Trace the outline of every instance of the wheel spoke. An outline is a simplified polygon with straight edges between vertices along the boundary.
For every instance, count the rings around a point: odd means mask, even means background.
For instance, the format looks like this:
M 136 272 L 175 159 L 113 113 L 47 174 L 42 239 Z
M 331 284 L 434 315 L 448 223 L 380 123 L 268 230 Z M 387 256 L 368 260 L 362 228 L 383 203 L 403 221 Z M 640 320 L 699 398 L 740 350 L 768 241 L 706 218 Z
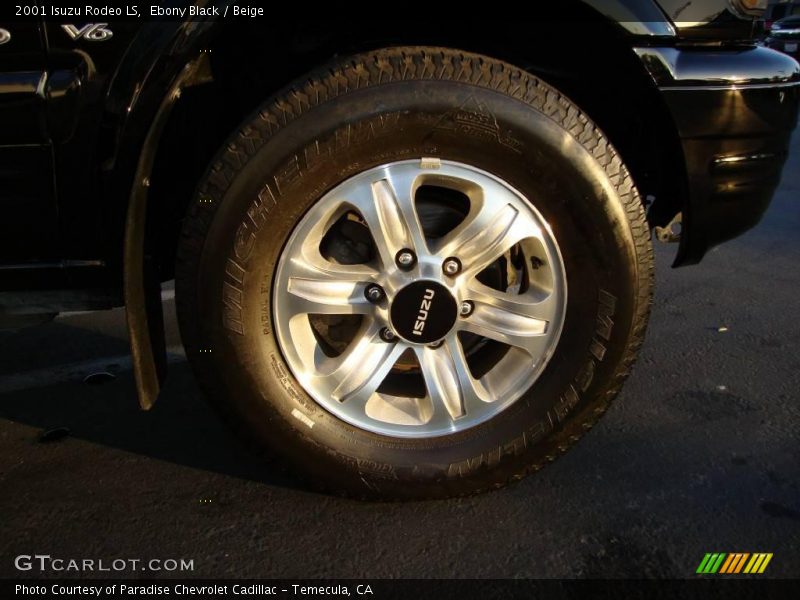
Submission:
M 462 321 L 461 328 L 481 336 L 522 349 L 535 357 L 540 355 L 549 338 L 548 334 L 550 324 L 558 307 L 556 296 L 553 292 L 542 298 L 529 293 L 519 295 L 500 292 L 476 282 L 469 289 L 470 298 L 474 304 L 473 313 L 466 319 Z
M 488 393 L 479 381 L 472 376 L 460 343 L 454 338 L 449 338 L 440 348 L 417 347 L 416 351 L 428 393 L 433 405 L 433 416 L 428 425 L 443 425 L 465 416 L 490 400 Z
M 325 369 L 326 373 L 323 377 L 334 383 L 331 398 L 337 402 L 361 405 L 363 411 L 366 403 L 385 378 L 406 347 L 401 343 L 386 343 L 379 337 L 379 327 L 372 323 L 341 356 L 331 360 Z
M 364 295 L 365 288 L 376 275 L 375 271 L 363 265 L 342 265 L 328 261 L 319 256 L 311 260 L 306 259 L 302 254 L 290 260 L 288 266 L 287 291 L 290 297 L 287 307 L 291 315 L 302 314 L 367 314 L 372 307 Z
M 490 202 L 481 202 L 471 212 L 462 224 L 447 236 L 436 253 L 443 258 L 455 255 L 461 261 L 464 273 L 476 274 L 485 268 L 516 244 L 524 239 L 541 236 L 541 230 L 533 223 L 520 215 L 518 210 L 511 203 L 501 204 Z
M 419 257 L 427 252 L 426 243 L 414 203 L 414 197 L 416 176 L 415 172 L 397 167 L 393 168 L 387 167 L 381 170 L 382 177 L 372 182 L 369 188 L 363 186 L 344 199 L 350 202 L 358 209 L 369 228 L 384 267 L 394 266 L 396 254 L 403 249 L 412 249 Z

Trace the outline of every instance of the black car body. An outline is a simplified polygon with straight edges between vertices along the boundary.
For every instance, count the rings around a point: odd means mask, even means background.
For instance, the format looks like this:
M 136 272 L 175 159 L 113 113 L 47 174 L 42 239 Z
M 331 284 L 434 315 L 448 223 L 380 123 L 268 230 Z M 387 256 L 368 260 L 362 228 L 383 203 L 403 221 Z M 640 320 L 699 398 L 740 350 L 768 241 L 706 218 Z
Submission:
M 800 16 L 794 16 L 781 19 L 773 23 L 769 36 L 765 40 L 765 45 L 770 48 L 783 52 L 795 58 L 800 58 Z
M 710 247 L 741 234 L 759 221 L 778 183 L 797 115 L 800 68 L 793 58 L 755 44 L 760 29 L 743 2 L 716 0 L 698 3 L 670 0 L 579 0 L 537 10 L 532 20 L 518 19 L 497 35 L 485 22 L 453 23 L 432 19 L 423 24 L 332 22 L 171 18 L 167 20 L 27 15 L 0 24 L 0 191 L 0 314 L 22 317 L 126 305 L 142 404 L 152 403 L 160 345 L 159 283 L 170 279 L 180 221 L 197 180 L 228 133 L 266 97 L 333 55 L 395 45 L 440 45 L 486 54 L 521 66 L 566 92 L 606 133 L 629 166 L 643 198 L 647 196 L 649 224 L 663 228 L 683 218 L 676 266 L 698 262 Z M 223 11 L 227 3 L 199 3 Z
M 774 22 L 788 17 L 800 15 L 800 3 L 796 0 L 770 0 L 764 15 L 766 30 L 770 30 Z

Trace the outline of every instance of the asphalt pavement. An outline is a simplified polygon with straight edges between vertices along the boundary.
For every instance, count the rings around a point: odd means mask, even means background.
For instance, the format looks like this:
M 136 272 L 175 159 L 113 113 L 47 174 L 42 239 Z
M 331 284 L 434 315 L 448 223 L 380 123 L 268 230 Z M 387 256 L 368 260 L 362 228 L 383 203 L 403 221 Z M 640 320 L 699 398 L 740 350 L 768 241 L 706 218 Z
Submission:
M 410 503 L 365 503 L 309 492 L 288 476 L 254 458 L 229 434 L 200 396 L 181 349 L 174 317 L 169 316 L 170 377 L 159 403 L 147 414 L 137 409 L 123 311 L 63 315 L 51 324 L 0 334 L 0 577 L 41 576 L 14 568 L 14 558 L 22 554 L 46 554 L 67 559 L 191 559 L 195 570 L 173 575 L 196 577 L 354 577 L 691 577 L 706 552 L 773 552 L 765 577 L 800 576 L 800 137 L 797 133 L 780 189 L 759 228 L 711 252 L 700 266 L 671 270 L 674 246 L 657 247 L 656 298 L 647 339 L 634 373 L 606 416 L 574 449 L 539 473 L 503 490 L 467 499 Z M 111 575 L 155 577 L 166 573 L 122 572 Z M 164 301 L 171 316 L 175 305 L 167 290 Z

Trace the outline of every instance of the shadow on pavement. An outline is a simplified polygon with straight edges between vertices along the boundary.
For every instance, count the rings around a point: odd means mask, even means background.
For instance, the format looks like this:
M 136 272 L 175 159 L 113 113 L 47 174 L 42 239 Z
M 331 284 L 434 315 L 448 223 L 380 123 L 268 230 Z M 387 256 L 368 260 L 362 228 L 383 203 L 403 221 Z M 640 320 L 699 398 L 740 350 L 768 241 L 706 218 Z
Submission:
M 51 383 L 45 380 L 26 388 L 0 394 L 0 417 L 35 428 L 30 434 L 30 444 L 38 444 L 42 433 L 51 429 L 65 427 L 69 429 L 69 436 L 50 443 L 61 444 L 75 438 L 145 456 L 275 486 L 295 488 L 303 485 L 283 472 L 275 459 L 260 460 L 244 448 L 228 431 L 197 389 L 189 365 L 181 355 L 170 354 L 169 378 L 154 408 L 145 413 L 138 408 L 133 376 L 130 370 L 127 341 L 56 322 L 25 331 L 19 348 L 8 339 L 17 333 L 0 333 L 0 344 L 6 353 L 12 349 L 16 352 L 4 362 L 0 376 L 0 384 L 26 375 L 14 367 L 25 365 L 27 373 L 57 378 Z M 83 382 L 85 376 L 99 369 L 117 375 L 93 386 Z M 58 340 L 68 340 L 68 345 L 80 349 L 76 353 L 59 346 Z M 62 366 L 41 367 L 59 361 Z M 40 342 L 42 351 L 31 355 Z M 95 351 L 93 360 L 87 354 L 87 349 Z

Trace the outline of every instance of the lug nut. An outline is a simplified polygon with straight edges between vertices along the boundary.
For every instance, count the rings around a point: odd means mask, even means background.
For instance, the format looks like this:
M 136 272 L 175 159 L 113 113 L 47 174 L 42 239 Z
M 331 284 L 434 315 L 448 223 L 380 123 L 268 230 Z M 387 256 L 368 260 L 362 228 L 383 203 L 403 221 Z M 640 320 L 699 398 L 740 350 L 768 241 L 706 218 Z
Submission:
M 471 315 L 474 310 L 474 306 L 473 302 L 469 301 L 462 301 L 460 305 L 460 316 L 465 317 Z
M 396 341 L 396 336 L 393 331 L 388 328 L 383 328 L 380 332 L 380 336 L 383 341 L 390 343 Z
M 442 346 L 444 342 L 443 340 L 439 340 L 439 341 L 431 343 L 429 345 L 430 348 L 434 349 L 438 348 Z
M 450 276 L 454 276 L 460 272 L 462 267 L 461 262 L 456 257 L 452 257 L 445 260 L 443 264 L 443 270 L 446 275 Z
M 403 249 L 398 252 L 396 256 L 396 262 L 399 268 L 403 270 L 408 270 L 412 268 L 416 263 L 417 259 L 413 251 L 409 249 Z
M 372 303 L 376 304 L 382 300 L 385 296 L 385 292 L 379 285 L 375 284 L 371 284 L 366 287 L 364 292 L 367 300 Z

